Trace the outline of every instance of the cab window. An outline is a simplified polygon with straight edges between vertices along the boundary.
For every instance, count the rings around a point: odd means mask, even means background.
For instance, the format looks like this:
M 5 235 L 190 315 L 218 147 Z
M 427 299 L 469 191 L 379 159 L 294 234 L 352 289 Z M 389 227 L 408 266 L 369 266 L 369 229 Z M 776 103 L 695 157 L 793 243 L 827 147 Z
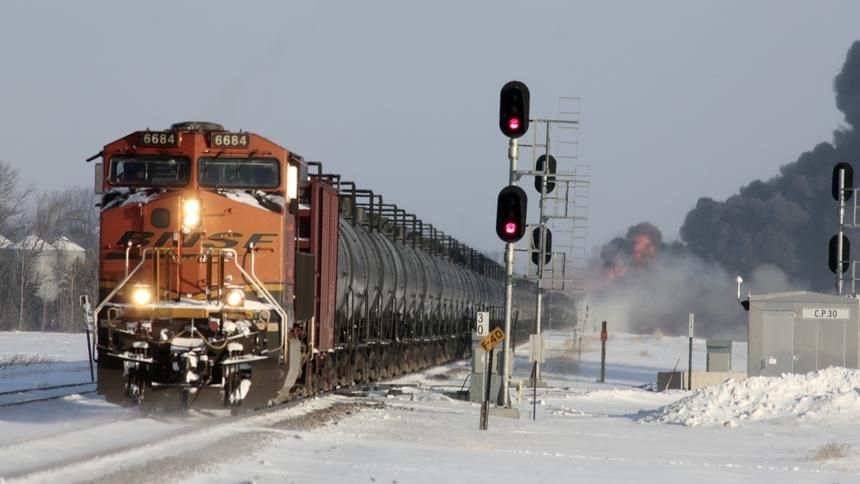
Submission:
M 209 157 L 200 159 L 198 163 L 198 181 L 201 186 L 221 188 L 255 188 L 266 189 L 277 188 L 280 184 L 280 173 L 278 160 L 271 158 L 241 158 Z
M 182 157 L 160 156 L 115 156 L 111 158 L 109 180 L 112 185 L 127 186 L 181 186 L 188 184 L 190 168 L 190 159 Z

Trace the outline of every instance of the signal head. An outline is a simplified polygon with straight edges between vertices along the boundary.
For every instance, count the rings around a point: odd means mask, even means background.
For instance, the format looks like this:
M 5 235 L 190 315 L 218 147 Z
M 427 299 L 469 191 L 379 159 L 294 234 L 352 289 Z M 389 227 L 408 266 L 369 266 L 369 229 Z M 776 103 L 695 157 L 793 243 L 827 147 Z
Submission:
M 551 193 L 554 189 L 555 186 L 556 160 L 552 155 L 540 155 L 537 159 L 535 165 L 535 172 L 546 172 L 546 194 Z M 535 175 L 535 187 L 538 193 L 542 193 L 542 181 L 544 177 L 543 175 Z
M 496 231 L 499 238 L 506 243 L 514 243 L 521 239 L 524 234 L 526 227 L 527 203 L 527 197 L 524 191 L 518 186 L 507 186 L 500 191 L 498 196 L 496 226 Z
M 500 93 L 500 116 L 499 123 L 502 133 L 509 138 L 518 138 L 524 135 L 528 131 L 529 119 L 529 99 L 530 97 L 528 87 L 523 83 L 519 81 L 510 81 L 503 86 Z

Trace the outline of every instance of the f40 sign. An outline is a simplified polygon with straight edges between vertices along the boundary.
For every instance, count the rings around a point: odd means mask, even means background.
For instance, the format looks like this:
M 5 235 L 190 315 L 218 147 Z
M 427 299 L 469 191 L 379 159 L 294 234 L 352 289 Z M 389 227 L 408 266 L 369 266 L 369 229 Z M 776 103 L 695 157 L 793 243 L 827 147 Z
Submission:
M 496 326 L 487 336 L 482 339 L 480 343 L 484 350 L 488 352 L 492 351 L 494 347 L 498 345 L 505 337 L 504 331 L 500 328 Z

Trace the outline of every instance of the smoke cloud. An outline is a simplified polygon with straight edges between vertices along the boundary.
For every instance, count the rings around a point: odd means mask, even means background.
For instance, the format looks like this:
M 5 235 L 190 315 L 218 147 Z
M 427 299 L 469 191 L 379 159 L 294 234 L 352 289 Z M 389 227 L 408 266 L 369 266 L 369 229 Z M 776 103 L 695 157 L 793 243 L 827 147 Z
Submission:
M 645 222 L 630 227 L 625 237 L 616 238 L 604 245 L 599 258 L 593 259 L 590 264 L 590 285 L 587 289 L 590 323 L 606 320 L 614 330 L 638 333 L 652 333 L 656 331 L 675 335 L 686 334 L 689 314 L 694 312 L 696 320 L 696 335 L 700 337 L 746 339 L 746 314 L 737 302 L 735 277 L 715 262 L 705 260 L 691 253 L 683 243 L 662 243 L 662 234 L 654 225 Z M 778 267 L 767 264 L 753 270 L 743 288 L 758 293 L 796 289 Z
M 860 40 L 851 46 L 842 69 L 834 81 L 836 104 L 847 124 L 835 132 L 833 142 L 819 144 L 793 162 L 781 168 L 780 174 L 766 181 L 755 180 L 722 203 L 703 197 L 687 215 L 680 233 L 692 253 L 708 261 L 714 261 L 733 273 L 750 274 L 760 265 L 771 264 L 782 270 L 791 282 L 818 291 L 832 291 L 835 280 L 827 265 L 829 240 L 836 232 L 838 223 L 837 205 L 830 192 L 833 166 L 840 161 L 855 162 L 860 156 L 860 136 L 857 129 L 860 124 Z
M 696 313 L 696 334 L 705 337 L 746 338 L 746 313 L 737 305 L 735 275 L 742 275 L 745 280 L 743 292 L 759 293 L 807 289 L 825 292 L 833 291 L 835 278 L 828 268 L 828 242 L 838 229 L 837 206 L 831 195 L 832 166 L 841 161 L 852 163 L 860 158 L 860 44 L 858 40 L 849 49 L 843 67 L 834 80 L 836 106 L 843 113 L 846 124 L 835 131 L 832 142 L 822 142 L 781 168 L 778 175 L 766 181 L 755 180 L 724 201 L 701 198 L 687 215 L 680 231 L 683 242 L 665 243 L 659 230 L 647 221 L 630 227 L 626 235 L 612 240 L 603 246 L 599 257 L 591 261 L 587 304 L 592 318 L 611 320 L 618 329 L 636 332 L 652 332 L 658 329 L 671 334 L 685 334 L 689 313 Z

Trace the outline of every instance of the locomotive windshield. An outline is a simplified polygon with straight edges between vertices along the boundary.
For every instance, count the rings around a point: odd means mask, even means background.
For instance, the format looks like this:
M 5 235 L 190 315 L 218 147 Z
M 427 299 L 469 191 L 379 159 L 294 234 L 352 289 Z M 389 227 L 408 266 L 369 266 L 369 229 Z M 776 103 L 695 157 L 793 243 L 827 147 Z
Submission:
M 188 184 L 190 160 L 184 157 L 158 156 L 113 156 L 110 163 L 110 184 L 115 185 L 140 186 L 179 186 Z
M 198 165 L 198 180 L 201 186 L 224 188 L 277 188 L 280 183 L 279 162 L 273 158 L 219 158 L 200 158 Z

